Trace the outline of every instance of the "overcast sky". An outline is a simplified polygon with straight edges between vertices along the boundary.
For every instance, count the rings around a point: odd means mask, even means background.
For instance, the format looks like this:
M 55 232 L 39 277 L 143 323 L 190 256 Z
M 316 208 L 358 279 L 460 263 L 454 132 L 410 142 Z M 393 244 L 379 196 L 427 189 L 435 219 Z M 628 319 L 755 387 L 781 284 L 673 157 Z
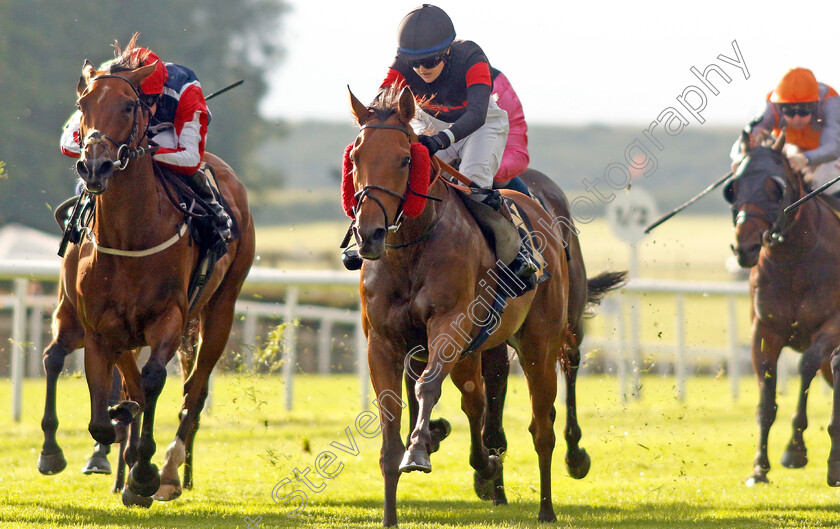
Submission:
M 506 73 L 521 98 L 528 122 L 548 124 L 648 124 L 669 106 L 689 115 L 677 99 L 687 88 L 686 103 L 697 108 L 705 102 L 690 87 L 698 87 L 706 98 L 704 110 L 698 112 L 706 126 L 742 125 L 761 108 L 763 99 L 787 69 L 798 65 L 812 69 L 819 80 L 840 89 L 840 39 L 836 30 L 840 14 L 840 1 L 769 2 L 708 0 L 701 2 L 638 0 L 633 2 L 542 0 L 439 0 L 435 3 L 451 16 L 459 38 L 473 40 L 483 48 L 491 63 Z M 289 0 L 292 10 L 285 18 L 281 36 L 288 56 L 272 77 L 272 90 L 260 108 L 267 117 L 298 121 L 310 119 L 350 122 L 346 85 L 365 103 L 371 101 L 396 51 L 396 29 L 404 14 L 420 4 L 413 0 Z M 713 63 L 732 79 L 728 84 L 715 72 L 708 79 L 719 92 L 716 96 L 689 71 L 692 66 L 702 72 Z M 719 54 L 737 61 L 736 42 L 747 71 L 724 61 Z

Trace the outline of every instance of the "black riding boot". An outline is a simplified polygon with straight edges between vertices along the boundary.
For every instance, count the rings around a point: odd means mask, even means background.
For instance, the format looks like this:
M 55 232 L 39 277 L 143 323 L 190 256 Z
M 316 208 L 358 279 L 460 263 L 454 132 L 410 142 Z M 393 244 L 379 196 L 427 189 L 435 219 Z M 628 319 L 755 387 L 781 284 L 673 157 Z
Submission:
M 199 169 L 191 178 L 192 187 L 200 198 L 204 200 L 212 211 L 214 217 L 214 225 L 217 229 L 221 238 L 226 242 L 230 240 L 232 235 L 231 230 L 233 224 L 231 218 L 222 206 L 217 200 L 207 180 L 207 178 L 203 170 Z
M 507 273 L 500 274 L 509 290 L 517 297 L 535 288 L 537 281 L 536 275 L 538 268 L 533 259 L 529 249 L 522 239 L 523 234 L 518 231 L 511 218 L 503 212 L 502 198 L 497 190 L 472 188 L 472 193 L 465 196 L 477 204 L 465 203 L 472 213 L 483 231 L 492 233 L 496 244 L 497 257 L 513 278 Z M 509 254 L 501 255 L 499 251 L 505 247 L 510 248 L 517 244 L 510 242 L 515 238 L 518 243 L 518 252 L 511 258 Z

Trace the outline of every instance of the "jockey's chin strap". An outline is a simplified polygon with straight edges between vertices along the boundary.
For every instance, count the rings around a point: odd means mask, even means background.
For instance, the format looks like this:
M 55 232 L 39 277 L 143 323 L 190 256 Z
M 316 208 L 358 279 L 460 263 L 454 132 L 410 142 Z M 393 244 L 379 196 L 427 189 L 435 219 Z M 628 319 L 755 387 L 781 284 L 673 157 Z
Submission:
M 128 165 L 130 160 L 142 157 L 148 153 L 153 154 L 160 148 L 156 146 L 150 147 L 133 147 L 132 143 L 141 144 L 146 137 L 146 129 L 139 133 L 139 116 L 141 109 L 146 116 L 151 116 L 151 107 L 145 103 L 137 87 L 129 80 L 123 76 L 112 74 L 105 74 L 90 79 L 89 84 L 101 79 L 119 79 L 126 82 L 132 89 L 137 97 L 134 103 L 134 111 L 132 128 L 125 140 L 118 141 L 98 130 L 92 130 L 82 139 L 80 135 L 79 141 L 80 153 L 84 153 L 86 146 L 96 144 L 108 139 L 117 149 L 117 159 L 113 161 L 114 170 L 124 170 Z M 134 142 L 136 134 L 139 138 Z
M 365 198 L 370 198 L 379 206 L 382 211 L 387 229 L 391 232 L 396 232 L 401 225 L 404 215 L 404 211 L 403 207 L 408 193 L 414 194 L 429 200 L 440 202 L 442 199 L 416 192 L 410 188 L 410 179 L 406 183 L 406 191 L 402 194 L 395 191 L 379 185 L 367 185 L 361 190 L 354 194 L 357 204 L 353 212 L 355 218 Z M 373 190 L 381 191 L 399 199 L 400 201 L 393 223 L 389 222 L 387 211 L 383 203 L 374 195 L 369 192 Z M 360 128 L 360 132 L 365 129 L 388 129 L 400 131 L 406 135 L 410 144 L 413 138 L 413 134 L 411 130 L 405 126 L 392 124 L 380 123 L 363 124 Z M 440 173 L 439 169 L 434 176 L 436 180 Z

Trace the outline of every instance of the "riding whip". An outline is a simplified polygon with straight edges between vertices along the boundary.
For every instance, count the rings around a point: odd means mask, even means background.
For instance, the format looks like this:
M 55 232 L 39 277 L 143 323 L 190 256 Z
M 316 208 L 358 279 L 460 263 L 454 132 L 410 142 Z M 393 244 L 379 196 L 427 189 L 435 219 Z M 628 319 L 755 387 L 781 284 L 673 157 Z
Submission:
M 209 100 L 230 90 L 244 83 L 244 79 L 235 82 L 206 96 L 205 97 L 205 101 Z
M 731 171 L 709 186 L 700 193 L 691 199 L 662 217 L 648 226 L 645 230 L 646 234 L 678 213 L 719 186 L 728 180 L 734 174 Z
M 787 214 L 792 210 L 796 208 L 803 203 L 810 200 L 822 192 L 826 189 L 839 181 L 840 181 L 840 174 L 838 176 L 832 179 L 790 205 L 784 209 L 784 213 Z

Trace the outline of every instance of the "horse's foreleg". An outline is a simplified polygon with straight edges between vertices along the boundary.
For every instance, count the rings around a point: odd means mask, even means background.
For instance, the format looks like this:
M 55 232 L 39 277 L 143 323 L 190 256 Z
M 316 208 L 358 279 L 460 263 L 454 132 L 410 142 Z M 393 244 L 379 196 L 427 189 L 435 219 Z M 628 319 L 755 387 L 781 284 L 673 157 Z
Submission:
M 828 459 L 827 481 L 829 486 L 835 487 L 840 486 L 840 346 L 833 350 L 830 360 L 831 371 L 833 376 L 833 403 L 831 416 L 828 427 L 828 431 L 831 441 L 831 446 Z
M 789 468 L 804 468 L 807 463 L 807 452 L 803 434 L 808 425 L 807 414 L 807 403 L 810 384 L 818 371 L 822 362 L 822 352 L 825 348 L 825 344 L 820 339 L 816 339 L 811 346 L 803 354 L 800 360 L 799 369 L 801 382 L 797 406 L 792 423 L 792 436 L 782 456 L 781 461 L 782 466 Z
M 108 455 L 111 450 L 111 446 L 96 443 L 94 447 L 94 451 L 85 464 L 82 469 L 82 474 L 93 474 L 97 473 L 106 474 L 111 474 L 111 466 L 108 460 Z M 122 389 L 122 381 L 118 370 L 114 368 L 111 388 L 108 400 L 108 405 L 109 409 L 119 403 Z M 121 432 L 119 431 L 120 425 L 115 425 L 118 429 L 117 434 L 117 441 L 120 442 Z M 122 436 L 124 438 L 124 431 Z
M 113 444 L 116 439 L 116 431 L 109 415 L 107 404 L 112 383 L 115 360 L 115 354 L 103 352 L 93 341 L 87 340 L 85 346 L 85 372 L 90 395 L 91 409 L 91 419 L 89 425 L 89 431 L 94 439 L 99 443 L 107 445 Z
M 399 465 L 405 448 L 400 435 L 401 410 L 407 405 L 402 401 L 401 388 L 402 367 L 399 359 L 395 358 L 393 349 L 371 333 L 368 337 L 368 359 L 372 384 L 377 397 L 376 404 L 379 410 L 382 435 L 382 442 L 380 456 L 380 467 L 384 480 L 384 506 L 383 527 L 397 526 L 396 495 L 398 482 L 401 475 Z
M 576 406 L 576 380 L 580 364 L 580 351 L 578 346 L 568 346 L 566 350 L 565 357 L 561 363 L 565 378 L 566 392 L 566 424 L 564 432 L 567 448 L 565 461 L 569 474 L 576 479 L 581 479 L 587 475 L 591 464 L 591 460 L 585 449 L 580 448 L 579 444 L 582 434 L 577 417 Z
M 753 475 L 746 482 L 747 486 L 751 486 L 757 483 L 768 483 L 767 474 L 770 469 L 769 457 L 767 448 L 770 429 L 776 417 L 777 409 L 776 399 L 777 365 L 779 354 L 784 344 L 784 340 L 762 328 L 760 323 L 756 323 L 753 333 L 752 344 L 752 358 L 760 392 L 757 420 L 760 432 L 758 449 L 754 461 Z
M 65 357 L 72 351 L 55 338 L 44 352 L 43 363 L 46 375 L 46 383 L 45 406 L 41 425 L 44 435 L 44 442 L 38 461 L 38 471 L 45 475 L 57 474 L 66 468 L 66 462 L 61 449 L 57 442 L 56 434 L 59 423 L 56 410 L 57 390 L 57 380 L 63 368 Z
M 142 427 L 137 450 L 138 461 L 131 468 L 127 482 L 128 488 L 133 493 L 146 498 L 151 497 L 160 487 L 160 476 L 157 466 L 150 462 L 157 448 L 154 438 L 154 424 L 157 401 L 166 382 L 166 365 L 173 356 L 179 344 L 182 328 L 180 314 L 175 308 L 162 314 L 158 324 L 150 326 L 147 330 L 147 341 L 151 346 L 151 356 L 141 371 L 140 384 L 144 400 Z

